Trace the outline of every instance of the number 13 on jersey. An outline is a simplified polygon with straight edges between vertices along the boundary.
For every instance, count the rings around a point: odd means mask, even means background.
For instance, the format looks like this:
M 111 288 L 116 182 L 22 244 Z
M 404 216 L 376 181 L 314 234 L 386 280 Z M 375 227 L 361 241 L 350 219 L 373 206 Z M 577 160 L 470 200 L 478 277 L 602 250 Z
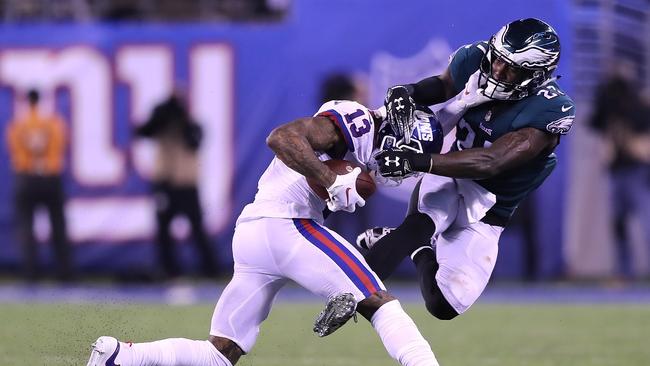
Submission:
M 356 111 L 350 114 L 344 114 L 345 120 L 352 135 L 357 138 L 363 135 L 371 130 L 371 122 L 367 118 L 363 118 L 365 115 L 364 111 L 358 108 Z

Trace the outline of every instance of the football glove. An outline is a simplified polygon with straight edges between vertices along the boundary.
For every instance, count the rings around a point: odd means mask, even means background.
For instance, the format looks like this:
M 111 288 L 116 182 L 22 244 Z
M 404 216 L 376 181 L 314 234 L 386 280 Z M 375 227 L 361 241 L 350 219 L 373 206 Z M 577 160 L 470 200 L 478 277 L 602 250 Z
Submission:
M 432 162 L 431 155 L 416 153 L 411 151 L 393 150 L 385 150 L 375 156 L 380 174 L 385 177 L 407 177 L 419 172 L 430 172 Z
M 479 80 L 480 70 L 479 70 L 471 75 L 466 84 L 464 89 L 459 93 L 448 103 L 442 108 L 435 112 L 436 116 L 443 127 L 443 133 L 446 134 L 452 130 L 468 109 L 492 100 L 483 94 L 483 89 L 479 87 Z
M 356 167 L 349 173 L 342 175 L 337 175 L 335 182 L 331 186 L 326 188 L 326 189 L 330 198 L 326 200 L 328 209 L 333 212 L 341 210 L 348 212 L 353 212 L 356 210 L 356 206 L 362 207 L 365 205 L 365 201 L 359 194 L 356 189 L 356 180 L 361 171 L 360 167 Z
M 484 94 L 484 89 L 479 86 L 479 77 L 481 72 L 479 68 L 474 74 L 472 74 L 469 78 L 467 82 L 463 91 L 457 95 L 457 100 L 462 101 L 463 106 L 467 109 L 477 106 L 491 100 L 493 100 Z
M 410 143 L 411 134 L 413 129 L 414 119 L 415 103 L 409 94 L 407 88 L 404 86 L 395 86 L 388 89 L 385 99 L 384 104 L 386 108 L 387 119 L 394 133 L 397 134 L 397 138 L 403 137 L 406 143 Z

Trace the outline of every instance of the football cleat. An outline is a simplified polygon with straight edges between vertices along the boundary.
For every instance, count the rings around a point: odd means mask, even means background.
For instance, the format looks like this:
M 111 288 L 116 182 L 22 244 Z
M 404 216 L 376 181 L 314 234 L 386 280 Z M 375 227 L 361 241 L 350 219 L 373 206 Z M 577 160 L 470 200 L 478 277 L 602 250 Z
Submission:
M 315 322 L 313 330 L 320 337 L 324 337 L 334 332 L 346 323 L 350 318 L 354 317 L 355 322 L 357 321 L 356 316 L 356 309 L 357 303 L 352 293 L 343 293 L 329 299 L 324 310 L 320 312 Z
M 120 343 L 116 338 L 108 336 L 100 336 L 91 346 L 91 354 L 87 366 L 119 366 L 114 363 L 117 356 L 120 350 Z
M 363 232 L 357 236 L 356 243 L 356 247 L 368 250 L 372 248 L 375 244 L 379 240 L 394 230 L 396 228 L 382 227 L 377 227 L 368 229 Z

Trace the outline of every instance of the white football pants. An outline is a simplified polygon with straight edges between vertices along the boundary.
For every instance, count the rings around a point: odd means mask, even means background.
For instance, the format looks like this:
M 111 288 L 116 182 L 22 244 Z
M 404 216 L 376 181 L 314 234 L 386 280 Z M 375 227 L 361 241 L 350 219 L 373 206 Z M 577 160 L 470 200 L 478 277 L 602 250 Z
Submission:
M 290 279 L 313 293 L 327 298 L 343 293 L 352 293 L 358 302 L 381 290 L 385 290 L 384 285 L 369 267 L 360 253 L 349 243 L 335 232 L 308 219 L 259 218 L 253 220 L 241 222 L 236 227 L 233 240 L 234 273 L 232 279 L 223 292 L 217 304 L 213 315 L 210 334 L 231 339 L 247 353 L 252 349 L 258 335 L 260 324 L 267 318 L 277 293 Z
M 434 236 L 437 260 L 439 267 L 436 278 L 439 287 L 447 300 L 459 314 L 463 313 L 475 302 L 485 289 L 494 268 L 498 253 L 498 241 L 504 228 L 479 221 L 496 202 L 496 196 L 474 182 L 466 179 L 457 179 L 427 174 L 421 180 L 417 205 L 417 210 L 428 215 L 436 225 Z

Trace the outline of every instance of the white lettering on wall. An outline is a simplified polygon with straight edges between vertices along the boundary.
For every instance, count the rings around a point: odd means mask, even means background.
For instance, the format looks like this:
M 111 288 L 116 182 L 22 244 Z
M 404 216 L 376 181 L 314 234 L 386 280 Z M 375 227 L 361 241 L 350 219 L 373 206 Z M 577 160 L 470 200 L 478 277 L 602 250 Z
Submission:
M 145 122 L 154 107 L 169 96 L 173 89 L 173 55 L 168 46 L 138 46 L 132 45 L 120 48 L 116 56 L 116 69 L 117 77 L 129 87 L 130 100 L 129 105 L 130 122 L 134 127 Z M 136 171 L 146 178 L 151 178 L 155 160 L 156 146 L 152 141 L 147 139 L 137 139 L 131 143 L 133 162 Z
M 220 231 L 231 214 L 231 196 L 232 182 L 234 175 L 234 96 L 234 62 L 232 49 L 226 45 L 202 45 L 193 48 L 190 54 L 191 105 L 192 113 L 202 125 L 204 132 L 204 142 L 200 158 L 200 192 L 202 199 L 206 225 L 210 231 Z
M 87 46 L 71 46 L 63 49 L 35 48 L 4 49 L 0 57 L 0 83 L 14 90 L 14 95 L 21 96 L 28 88 L 37 87 L 42 91 L 44 107 L 54 108 L 53 104 L 55 91 L 62 89 L 70 93 L 70 144 L 72 177 L 80 187 L 91 189 L 95 187 L 108 188 L 121 186 L 128 175 L 136 174 L 149 178 L 155 159 L 155 149 L 152 143 L 128 138 L 129 146 L 117 145 L 114 134 L 117 126 L 131 131 L 134 126 L 145 121 L 155 105 L 167 97 L 173 89 L 175 77 L 173 50 L 165 44 L 153 45 L 126 44 L 117 49 L 114 60 L 98 50 Z M 229 46 L 218 43 L 197 44 L 189 52 L 189 85 L 183 85 L 188 91 L 189 105 L 196 119 L 204 128 L 205 136 L 201 151 L 201 171 L 199 184 L 207 229 L 213 233 L 220 231 L 231 215 L 231 194 L 234 171 L 233 153 L 234 99 L 234 64 L 233 51 Z M 154 207 L 152 197 L 106 194 L 90 197 L 86 194 L 83 198 L 71 196 L 66 208 L 71 239 L 75 241 L 103 240 L 108 241 L 134 240 L 152 236 L 155 230 Z M 120 107 L 118 116 L 115 96 L 117 87 L 128 87 L 128 101 Z M 133 162 L 133 169 L 127 164 Z

